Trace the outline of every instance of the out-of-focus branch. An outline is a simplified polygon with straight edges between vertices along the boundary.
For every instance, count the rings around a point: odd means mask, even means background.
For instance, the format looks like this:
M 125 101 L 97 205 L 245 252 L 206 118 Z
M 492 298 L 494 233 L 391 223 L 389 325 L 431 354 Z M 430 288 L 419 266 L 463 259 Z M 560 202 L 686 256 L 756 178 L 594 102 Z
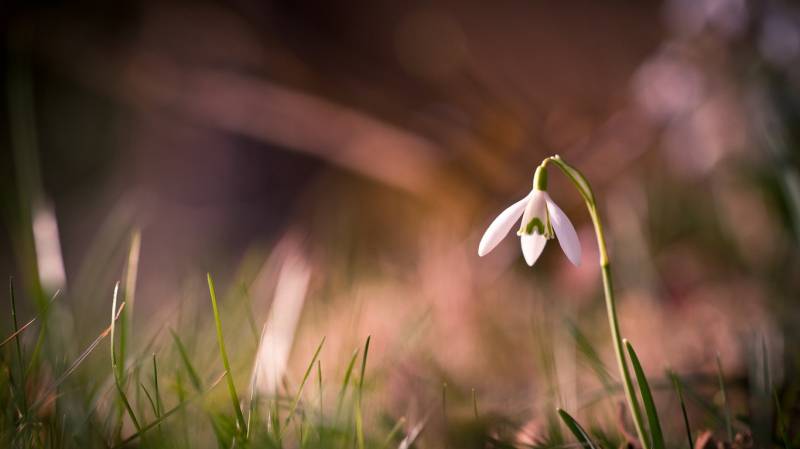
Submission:
M 263 78 L 237 73 L 229 69 L 220 69 L 179 63 L 151 49 L 135 49 L 130 52 L 87 47 L 76 42 L 56 42 L 43 49 L 53 64 L 90 88 L 110 96 L 126 105 L 150 111 L 159 110 L 179 115 L 207 127 L 235 133 L 259 141 L 314 155 L 340 166 L 398 188 L 420 194 L 431 181 L 441 151 L 429 140 L 393 125 L 376 119 L 362 112 L 298 90 L 282 86 Z

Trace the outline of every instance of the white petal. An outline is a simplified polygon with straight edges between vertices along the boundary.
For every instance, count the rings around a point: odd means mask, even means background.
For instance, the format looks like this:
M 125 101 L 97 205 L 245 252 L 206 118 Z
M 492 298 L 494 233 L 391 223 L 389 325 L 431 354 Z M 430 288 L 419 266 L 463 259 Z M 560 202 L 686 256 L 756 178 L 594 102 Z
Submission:
M 478 255 L 483 256 L 493 250 L 508 233 L 522 214 L 529 199 L 530 194 L 524 198 L 513 204 L 498 215 L 485 232 L 479 244 Z
M 561 209 L 553 202 L 549 195 L 545 194 L 545 198 L 550 220 L 560 245 L 568 259 L 576 266 L 580 265 L 581 255 L 581 246 L 575 230 L 571 222 Z
M 520 237 L 521 247 L 526 262 L 530 267 L 534 264 L 541 254 L 546 244 L 547 240 L 543 235 L 537 234 L 524 234 Z
M 522 228 L 525 228 L 533 218 L 538 218 L 543 224 L 546 223 L 546 207 L 545 192 L 538 190 L 533 190 L 531 194 L 529 195 L 530 199 L 523 214 L 521 224 Z

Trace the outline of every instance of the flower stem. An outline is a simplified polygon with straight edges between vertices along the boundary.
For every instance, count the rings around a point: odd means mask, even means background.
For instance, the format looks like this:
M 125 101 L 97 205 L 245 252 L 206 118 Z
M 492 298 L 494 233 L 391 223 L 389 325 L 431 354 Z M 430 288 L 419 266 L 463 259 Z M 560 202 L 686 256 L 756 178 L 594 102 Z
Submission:
M 623 382 L 624 390 L 635 428 L 643 449 L 650 449 L 650 441 L 643 423 L 641 410 L 633 388 L 633 384 L 623 349 L 623 342 L 620 332 L 611 272 L 603 226 L 598 213 L 594 195 L 589 184 L 580 172 L 566 163 L 558 155 L 544 160 L 541 166 L 545 166 L 550 162 L 554 163 L 573 183 L 585 201 L 588 210 L 595 229 L 599 253 L 599 260 L 602 276 L 606 306 L 611 334 L 618 366 Z

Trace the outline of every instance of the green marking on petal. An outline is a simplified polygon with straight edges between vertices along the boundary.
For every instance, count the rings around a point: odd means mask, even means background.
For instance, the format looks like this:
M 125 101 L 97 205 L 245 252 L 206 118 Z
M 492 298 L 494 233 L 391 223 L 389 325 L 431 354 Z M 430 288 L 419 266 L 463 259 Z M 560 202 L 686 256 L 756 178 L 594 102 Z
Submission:
M 534 217 L 530 222 L 518 231 L 518 235 L 531 235 L 535 233 L 541 235 L 545 235 L 545 226 L 543 222 L 538 217 Z

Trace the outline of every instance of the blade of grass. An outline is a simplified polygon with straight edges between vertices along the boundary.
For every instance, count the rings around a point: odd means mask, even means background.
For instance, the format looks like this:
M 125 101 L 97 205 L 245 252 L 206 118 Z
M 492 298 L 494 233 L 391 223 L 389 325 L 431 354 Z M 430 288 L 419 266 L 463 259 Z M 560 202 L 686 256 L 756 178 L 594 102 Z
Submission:
M 772 388 L 772 382 L 770 370 L 769 358 L 769 354 L 766 339 L 763 335 L 761 341 L 761 348 L 762 362 L 764 385 L 764 392 L 768 395 Z
M 230 417 L 222 413 L 216 413 L 214 414 L 209 414 L 209 418 L 213 432 L 217 442 L 217 446 L 221 449 L 228 448 L 232 449 L 235 448 L 235 436 L 237 423 L 236 423 L 235 418 L 229 419 Z
M 137 431 L 141 431 L 141 426 L 128 399 L 123 387 L 121 383 L 121 379 L 118 375 L 119 372 L 117 366 L 118 361 L 116 352 L 115 337 L 116 324 L 119 314 L 123 309 L 117 312 L 117 303 L 119 287 L 119 281 L 115 285 L 113 295 L 111 316 L 110 333 L 110 340 L 111 366 L 114 376 L 115 386 L 121 401 Z
M 250 386 L 247 418 L 247 431 L 245 436 L 248 441 L 251 437 L 251 432 L 253 428 L 252 424 L 254 416 L 258 413 L 258 408 L 260 399 L 258 390 L 256 386 L 258 381 L 258 370 L 257 372 L 258 359 L 256 358 L 253 375 L 252 374 Z
M 37 317 L 33 317 L 27 322 L 22 326 L 20 327 L 7 337 L 0 343 L 0 348 L 1 348 L 13 340 L 17 339 L 18 341 L 18 336 L 21 334 L 30 326 L 36 321 Z
M 474 418 L 477 420 L 479 419 L 478 407 L 477 402 L 477 397 L 475 388 L 472 388 L 471 392 L 473 409 L 474 414 Z
M 755 446 L 760 447 L 772 447 L 775 436 L 775 419 L 773 415 L 774 404 L 772 394 L 772 379 L 770 371 L 770 360 L 766 337 L 765 335 L 758 333 L 753 335 L 754 339 L 749 369 L 753 387 L 748 389 L 751 412 L 749 425 Z
M 588 434 L 576 420 L 564 410 L 559 408 L 557 411 L 563 422 L 569 429 L 584 448 L 589 449 L 599 449 L 594 444 Z
M 140 383 L 140 387 L 144 392 L 149 404 L 150 404 L 152 410 L 156 419 L 159 417 L 159 411 L 155 401 L 146 386 L 142 383 Z
M 140 379 L 141 377 L 141 365 L 137 364 L 130 367 L 132 371 L 129 376 L 127 375 L 122 384 L 126 386 L 131 385 L 133 388 L 133 396 L 132 405 L 135 404 L 134 410 L 137 412 L 138 416 L 142 417 L 143 423 L 146 420 L 145 415 L 146 404 L 143 405 L 142 390 L 138 386 L 143 384 Z
M 776 422 L 780 436 L 783 441 L 785 449 L 793 449 L 792 445 L 786 431 L 786 426 L 784 418 L 780 401 L 778 395 L 777 391 L 773 388 L 773 394 L 776 410 Z
M 170 332 L 179 354 L 179 356 L 189 376 L 191 383 L 198 392 L 203 390 L 202 382 L 189 358 L 187 350 L 180 338 L 171 328 Z
M 248 410 L 247 421 L 247 431 L 245 437 L 248 441 L 251 437 L 251 432 L 253 428 L 252 424 L 254 415 L 257 413 L 257 397 L 255 394 L 251 394 Z
M 443 381 L 442 386 L 442 416 L 445 424 L 446 426 L 447 420 L 447 383 Z
M 406 417 L 401 417 L 395 424 L 385 438 L 383 443 L 379 448 L 383 449 L 389 446 L 389 445 L 402 428 L 406 421 Z
M 687 403 L 693 403 L 702 409 L 702 412 L 707 414 L 720 424 L 720 426 L 724 425 L 724 418 L 721 409 L 704 398 L 702 393 L 693 388 L 691 384 L 683 383 L 682 386 Z M 623 387 L 620 383 L 616 383 L 611 386 L 610 392 L 602 388 L 586 393 L 588 399 L 581 402 L 578 409 L 582 410 L 592 407 L 614 395 L 623 391 Z M 663 391 L 668 390 L 674 393 L 674 384 L 668 376 L 664 381 L 659 380 L 651 384 L 652 391 Z M 702 382 L 704 386 L 709 385 L 708 379 L 702 378 L 697 378 L 696 382 Z M 713 384 L 717 385 L 717 380 L 713 379 Z
M 648 382 L 637 355 L 634 350 L 632 345 L 627 339 L 623 339 L 624 346 L 625 345 L 635 373 L 639 387 L 645 412 L 647 416 L 650 433 L 654 449 L 664 449 L 665 445 L 664 439 L 656 408 Z
M 298 436 L 297 439 L 300 448 L 304 448 L 309 433 L 308 428 L 308 420 L 306 419 L 306 415 L 305 410 L 301 410 L 299 415 L 301 415 L 299 424 L 297 427 Z
M 325 337 L 323 337 L 316 350 L 309 365 L 308 366 L 305 372 L 297 392 L 293 400 L 289 415 L 286 418 L 283 427 L 286 428 L 289 424 L 295 414 L 296 411 L 299 404 L 304 387 L 317 360 L 325 342 Z
M 187 400 L 187 391 L 184 385 L 184 380 L 183 371 L 179 370 L 175 373 L 174 387 L 179 404 Z M 178 427 L 183 430 L 180 432 L 184 447 L 190 447 L 189 428 L 187 424 L 188 420 L 185 410 L 182 410 L 180 414 Z
M 20 340 L 19 340 L 18 336 L 21 331 L 19 325 L 17 315 L 13 277 L 9 277 L 9 289 L 11 308 L 11 312 L 14 330 L 13 334 L 15 341 L 16 353 L 19 365 L 22 384 L 24 386 L 24 370 L 23 372 L 24 363 Z M 29 321 L 30 324 L 33 321 Z
M 353 370 L 359 353 L 359 349 L 356 349 L 350 359 L 345 371 L 345 373 L 339 393 L 337 397 L 336 420 L 338 421 L 346 392 L 349 385 Z
M 592 344 L 590 339 L 581 331 L 575 323 L 567 320 L 567 328 L 575 342 L 576 346 L 598 378 L 603 386 L 608 391 L 612 390 L 614 382 L 606 367 Z
M 362 361 L 361 366 L 359 382 L 358 387 L 358 396 L 360 401 L 362 396 L 363 388 L 365 377 L 365 373 L 368 355 L 371 340 L 371 336 L 368 336 L 366 340 Z
M 426 427 L 429 420 L 432 414 L 432 408 L 426 414 L 422 421 L 418 422 L 407 434 L 403 439 L 398 446 L 398 449 L 408 449 L 414 444 Z
M 359 449 L 364 449 L 365 445 L 365 442 L 363 426 L 363 416 L 360 408 L 357 404 L 355 412 L 355 425 L 356 447 Z
M 723 412 L 728 440 L 730 442 L 732 442 L 734 437 L 732 427 L 730 409 L 728 404 L 723 371 L 719 352 L 717 352 L 716 357 L 717 372 L 722 402 Z
M 115 344 L 116 322 L 118 318 L 124 309 L 122 307 L 118 313 L 117 309 L 117 303 L 119 286 L 119 282 L 116 282 L 113 293 L 110 329 L 110 351 L 112 367 L 114 367 L 114 372 L 116 373 L 117 358 Z
M 137 228 L 132 234 L 128 255 L 124 280 L 124 301 L 128 306 L 119 321 L 119 340 L 118 357 L 121 362 L 118 366 L 118 371 L 117 375 L 122 383 L 124 383 L 125 377 L 125 364 L 127 353 L 128 339 L 133 318 L 136 280 L 138 271 L 139 257 L 141 242 L 141 233 Z
M 153 381 L 155 398 L 156 402 L 156 406 L 159 417 L 163 410 L 163 403 L 159 387 L 157 358 L 154 352 L 152 356 L 153 368 Z
M 147 432 L 162 423 L 171 416 L 184 408 L 189 404 L 199 398 L 205 395 L 216 387 L 226 375 L 223 371 L 211 384 L 207 389 L 181 402 L 171 409 L 162 414 L 159 418 L 149 423 L 141 429 L 124 440 L 115 445 L 112 449 L 117 449 L 125 446 L 143 436 Z
M 10 335 L 0 342 L 0 348 L 1 348 L 9 343 L 13 340 L 17 341 L 18 350 L 21 355 L 21 350 L 19 347 L 19 336 L 24 332 L 38 319 L 43 315 L 39 313 L 19 328 L 16 327 L 16 317 L 14 326 L 16 330 Z M 39 351 L 44 340 L 44 326 L 39 334 L 33 354 L 27 368 L 25 369 L 23 378 L 27 377 L 30 372 Z M 56 290 L 49 302 L 48 307 L 53 303 L 61 292 L 61 290 Z M 16 314 L 16 307 L 12 300 L 12 313 Z M 14 296 L 14 292 L 12 291 L 12 297 Z M 21 356 L 19 360 L 22 360 Z
M 95 339 L 73 362 L 69 367 L 51 386 L 51 390 L 56 390 L 79 366 L 91 353 L 99 344 L 102 340 L 110 334 L 111 330 L 111 325 L 102 332 Z M 115 319 L 118 319 L 121 312 L 125 306 L 124 301 L 120 306 Z M 37 403 L 41 401 L 38 399 Z
M 247 287 L 246 283 L 241 283 L 241 294 L 244 300 L 246 307 L 247 313 L 245 314 L 252 334 L 256 345 L 259 345 L 260 335 L 256 324 L 254 315 L 252 311 L 253 306 L 252 303 L 252 298 Z
M 275 439 L 278 447 L 282 447 L 282 437 L 280 425 L 280 411 L 278 402 L 278 398 L 273 398 L 270 403 L 270 420 L 273 433 Z
M 317 363 L 318 392 L 319 398 L 319 425 L 321 429 L 323 427 L 324 419 L 323 396 L 323 381 L 321 364 L 321 360 L 318 360 Z
M 26 377 L 38 366 L 39 356 L 43 347 L 47 333 L 47 327 L 49 312 L 50 314 L 51 305 L 60 294 L 61 290 L 60 289 L 55 291 L 48 304 L 47 303 L 44 311 L 39 311 L 34 319 L 39 318 L 41 323 L 34 349 L 31 354 L 29 362 L 25 372 L 26 373 Z M 28 323 L 22 328 L 26 328 L 29 324 Z
M 687 411 L 680 381 L 676 373 L 675 373 L 668 369 L 667 373 L 668 377 L 672 380 L 674 387 L 678 396 L 684 421 L 685 428 L 686 430 L 689 449 L 692 449 L 693 445 L 692 433 Z
M 449 444 L 448 437 L 449 431 L 449 427 L 447 409 L 447 383 L 443 381 L 442 386 L 442 421 L 444 430 L 443 433 L 443 448 L 448 449 Z
M 15 343 L 18 366 L 19 379 L 15 382 L 12 373 L 13 367 L 8 366 L 9 374 L 9 380 L 12 387 L 18 390 L 18 395 L 20 399 L 20 410 L 23 417 L 27 417 L 28 413 L 28 403 L 26 391 L 26 386 L 24 360 L 19 337 L 20 329 L 17 316 L 15 296 L 13 277 L 9 277 L 9 291 L 11 307 L 11 312 L 14 332 L 13 332 Z
M 357 397 L 355 411 L 355 428 L 357 445 L 358 449 L 364 449 L 365 445 L 363 426 L 362 401 L 363 399 L 363 388 L 365 377 L 366 363 L 367 363 L 369 348 L 371 340 L 371 336 L 368 336 L 366 340 L 361 366 L 360 375 L 357 392 Z
M 40 328 L 37 336 L 37 340 L 31 353 L 30 360 L 25 372 L 26 376 L 34 371 L 37 367 L 39 363 L 39 358 L 42 351 L 47 333 L 48 321 L 47 317 L 50 312 L 48 309 L 43 312 L 40 312 L 41 322 Z
M 186 399 L 186 389 L 184 386 L 183 375 L 182 371 L 177 371 L 175 374 L 175 384 L 174 388 L 176 393 L 178 397 L 179 403 Z
M 210 273 L 207 273 L 207 279 L 212 305 L 215 324 L 219 349 L 225 371 L 227 375 L 227 384 L 229 393 L 236 416 L 237 421 L 240 427 L 240 431 L 243 435 L 247 435 L 247 425 L 240 406 L 240 402 L 238 397 L 232 375 L 223 336 L 222 325 L 218 308 L 214 284 Z
M 8 108 L 8 129 L 16 182 L 18 214 L 18 233 L 21 269 L 23 273 L 28 274 L 28 287 L 37 309 L 41 313 L 45 308 L 44 287 L 38 259 L 36 234 L 33 225 L 35 211 L 34 206 L 45 201 L 45 197 L 40 166 L 36 116 L 34 80 L 33 71 L 28 58 L 13 54 L 3 62 L 8 62 L 4 71 L 6 78 L 6 96 Z

